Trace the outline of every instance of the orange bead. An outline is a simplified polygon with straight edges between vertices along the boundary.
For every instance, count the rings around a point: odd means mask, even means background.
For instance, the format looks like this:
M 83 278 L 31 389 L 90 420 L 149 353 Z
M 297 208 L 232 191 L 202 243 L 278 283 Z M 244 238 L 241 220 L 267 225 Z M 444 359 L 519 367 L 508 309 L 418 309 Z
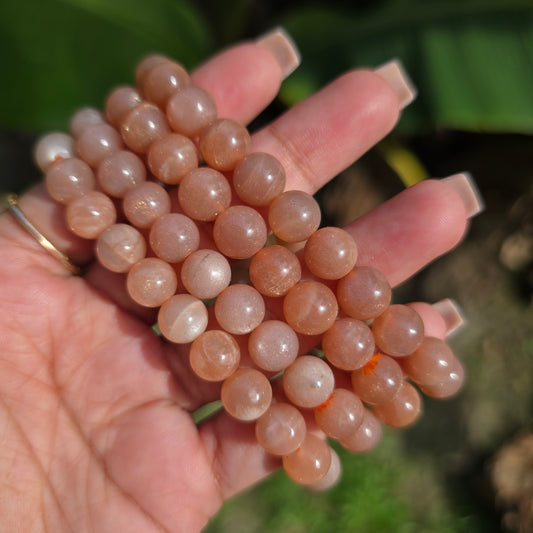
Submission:
M 349 233 L 342 229 L 334 227 L 325 227 L 316 231 L 310 236 L 305 245 L 304 252 L 304 260 L 307 266 L 312 273 L 321 278 L 330 280 L 339 279 L 348 274 L 354 268 L 357 258 L 358 252 L 356 244 L 352 237 Z
M 243 421 L 250 421 L 255 420 L 264 414 L 271 404 L 272 396 L 272 388 L 268 380 L 263 373 L 257 370 L 249 368 L 242 368 L 237 370 L 223 382 L 221 393 L 221 400 L 226 411 L 233 417 Z
M 327 287 L 320 282 L 312 281 L 301 281 L 292 287 L 288 292 L 284 298 L 283 307 L 283 311 L 286 321 L 296 332 L 308 335 L 315 335 L 322 334 L 333 325 L 338 311 L 338 306 L 334 293 Z
M 299 448 L 294 452 L 283 457 L 283 467 L 288 476 L 294 481 L 303 485 L 311 485 L 316 483 L 326 475 L 329 469 L 331 462 L 331 456 L 330 449 L 326 442 L 322 440 L 313 434 L 308 433 L 305 439 Z
M 199 147 L 204 159 L 209 166 L 220 171 L 228 171 L 233 170 L 239 161 L 242 160 L 248 151 L 251 141 L 250 135 L 245 127 L 230 119 L 218 119 L 203 131 L 200 137 Z

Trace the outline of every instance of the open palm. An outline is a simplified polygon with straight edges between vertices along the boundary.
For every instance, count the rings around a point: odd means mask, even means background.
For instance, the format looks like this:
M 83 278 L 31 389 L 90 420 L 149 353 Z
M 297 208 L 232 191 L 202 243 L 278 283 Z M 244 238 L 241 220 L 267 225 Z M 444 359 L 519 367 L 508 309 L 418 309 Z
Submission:
M 235 422 L 222 413 L 197 430 L 189 413 L 212 398 L 217 389 L 195 379 L 175 348 L 153 334 L 147 315 L 126 301 L 121 276 L 105 272 L 97 265 L 90 266 L 85 277 L 72 277 L 6 213 L 0 216 L 0 518 L 4 531 L 195 532 L 202 528 L 226 498 L 267 475 L 278 464 L 253 441 L 253 426 Z M 273 153 L 286 167 L 288 188 L 315 191 L 389 132 L 399 116 L 398 96 L 388 83 L 371 71 L 356 71 L 346 74 L 253 136 L 253 150 Z M 400 282 L 458 243 L 466 228 L 467 212 L 460 195 L 446 182 L 428 181 L 408 190 L 348 227 L 359 245 L 359 264 L 372 264 L 383 271 L 394 285 Z M 195 83 L 207 89 L 216 100 L 220 116 L 248 123 L 276 95 L 281 79 L 280 67 L 269 51 L 253 43 L 234 47 L 207 62 L 192 75 Z M 21 198 L 21 206 L 31 220 L 61 249 L 80 262 L 91 262 L 91 245 L 69 235 L 62 223 L 61 208 L 48 199 L 40 185 Z M 427 328 L 442 337 L 447 329 L 442 318 L 431 306 L 417 305 Z

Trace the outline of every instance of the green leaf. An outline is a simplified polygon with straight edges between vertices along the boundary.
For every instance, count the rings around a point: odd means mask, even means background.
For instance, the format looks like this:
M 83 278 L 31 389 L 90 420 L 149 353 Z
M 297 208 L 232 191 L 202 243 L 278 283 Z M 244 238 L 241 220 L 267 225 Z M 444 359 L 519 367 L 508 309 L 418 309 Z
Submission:
M 0 47 L 4 72 L 9 74 L 4 79 L 0 109 L 0 122 L 3 126 L 17 129 L 36 130 L 55 128 L 66 129 L 69 115 L 79 107 L 87 105 L 102 107 L 105 96 L 114 85 L 132 83 L 135 64 L 144 55 L 151 52 L 160 52 L 169 55 L 189 68 L 205 57 L 210 47 L 209 35 L 205 24 L 195 9 L 183 0 L 46 0 L 22 0 L 0 3 Z
M 529 0 L 387 0 L 364 10 L 341 11 L 323 7 L 302 9 L 288 14 L 283 22 L 301 49 L 303 64 L 283 85 L 281 97 L 289 105 L 310 94 L 332 78 L 349 69 L 359 66 L 377 66 L 393 58 L 400 58 L 419 90 L 418 100 L 405 111 L 400 127 L 405 132 L 413 132 L 437 127 L 479 131 L 533 132 L 533 3 Z

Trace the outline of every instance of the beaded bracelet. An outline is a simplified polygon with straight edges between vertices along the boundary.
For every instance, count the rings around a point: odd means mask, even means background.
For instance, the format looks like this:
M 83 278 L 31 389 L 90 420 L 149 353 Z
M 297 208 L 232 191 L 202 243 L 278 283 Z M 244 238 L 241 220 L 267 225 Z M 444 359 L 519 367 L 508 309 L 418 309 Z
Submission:
M 230 119 L 218 118 L 215 103 L 207 92 L 193 85 L 183 66 L 163 56 L 153 54 L 140 62 L 136 70 L 137 88 L 119 87 L 107 97 L 105 115 L 92 108 L 81 109 L 70 120 L 70 135 L 55 133 L 43 137 L 36 146 L 36 161 L 45 174 L 46 189 L 52 198 L 65 206 L 66 225 L 78 236 L 95 240 L 95 256 L 110 272 L 127 273 L 126 286 L 131 299 L 143 306 L 158 309 L 158 329 L 168 342 L 189 345 L 189 364 L 200 379 L 221 383 L 221 401 L 228 414 L 244 422 L 254 422 L 257 441 L 269 453 L 281 457 L 287 474 L 300 484 L 326 489 L 341 475 L 338 457 L 325 441 L 308 430 L 303 413 L 312 409 L 317 427 L 350 451 L 361 452 L 374 448 L 381 438 L 381 422 L 394 427 L 407 427 L 417 419 L 422 408 L 419 390 L 432 397 L 445 398 L 456 394 L 464 380 L 463 367 L 443 340 L 425 336 L 422 318 L 408 305 L 391 305 L 391 288 L 383 273 L 369 266 L 357 266 L 357 245 L 347 231 L 334 227 L 320 227 L 321 210 L 312 196 L 301 191 L 285 191 L 285 172 L 279 161 L 268 153 L 249 153 L 250 136 L 246 128 Z M 247 260 L 248 280 L 232 283 L 232 267 Z M 283 308 L 277 318 L 265 320 L 267 303 Z M 237 336 L 247 336 L 248 360 L 242 360 Z M 281 375 L 282 388 L 273 399 L 272 378 Z M 303 250 L 296 254 L 286 245 L 304 242 Z

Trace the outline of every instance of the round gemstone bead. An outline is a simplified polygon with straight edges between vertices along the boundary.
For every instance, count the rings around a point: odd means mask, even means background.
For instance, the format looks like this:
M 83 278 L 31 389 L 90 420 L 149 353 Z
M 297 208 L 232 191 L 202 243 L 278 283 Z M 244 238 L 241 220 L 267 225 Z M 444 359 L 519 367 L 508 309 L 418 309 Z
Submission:
M 47 171 L 49 167 L 60 160 L 74 157 L 74 141 L 71 136 L 63 133 L 55 132 L 41 137 L 38 141 L 34 149 L 34 158 L 37 165 L 43 172 Z
M 69 129 L 71 134 L 74 138 L 78 138 L 88 127 L 99 124 L 105 124 L 105 117 L 99 110 L 89 107 L 85 107 L 74 113 L 70 120 Z
M 293 191 L 286 191 L 275 199 L 270 206 L 268 216 L 268 221 L 271 228 L 275 235 L 280 239 L 286 242 L 299 242 L 307 239 L 319 228 L 321 217 L 320 207 L 314 198 L 310 195 L 302 191 L 291 190 Z
M 307 433 L 306 437 L 298 449 L 294 452 L 283 457 L 283 467 L 288 476 L 294 481 L 303 485 L 312 485 L 322 479 L 328 472 L 331 462 L 331 455 L 330 448 L 327 443 L 311 433 Z
M 361 320 L 368 320 L 376 317 L 383 313 L 390 304 L 391 298 L 391 287 L 386 278 L 380 271 L 374 268 L 365 266 L 355 268 L 338 282 L 336 292 L 339 305 L 346 314 L 354 318 Z
M 250 135 L 245 127 L 230 119 L 218 119 L 203 131 L 200 137 L 199 146 L 203 157 L 207 164 L 213 168 L 220 171 L 229 171 L 234 169 L 237 164 L 248 152 L 251 141 Z
M 217 251 L 208 249 L 202 249 L 192 253 L 184 260 L 181 270 L 181 279 L 183 284 L 189 293 L 201 299 L 207 299 L 214 298 L 227 288 L 231 280 L 231 268 L 226 258 Z
M 154 103 L 164 110 L 168 100 L 173 94 L 190 85 L 190 77 L 186 70 L 178 63 L 170 61 L 154 64 L 143 76 L 141 88 L 142 92 L 146 99 Z
M 326 331 L 322 338 L 322 348 L 328 361 L 336 367 L 346 371 L 352 371 L 362 367 L 369 361 L 374 354 L 375 350 L 374 338 L 371 330 L 364 322 L 350 318 L 342 318 L 335 321 L 331 328 Z
M 293 286 L 288 292 L 284 298 L 283 307 L 283 311 L 286 321 L 296 332 L 308 335 L 318 335 L 323 333 L 332 326 L 337 315 L 338 309 L 337 302 L 334 293 L 327 287 L 320 282 L 312 281 L 302 281 Z
M 250 205 L 257 206 L 265 206 L 269 204 L 284 191 L 285 185 L 285 173 L 282 165 L 275 157 L 267 153 L 256 152 L 247 155 L 237 165 L 233 174 L 233 186 L 237 194 L 242 201 Z
M 349 233 L 342 229 L 334 227 L 325 227 L 319 229 L 310 236 L 305 245 L 304 252 L 304 261 L 311 272 L 317 276 L 324 279 L 339 279 L 349 273 L 355 265 L 358 253 L 356 244 L 352 237 Z
M 314 409 L 314 414 L 315 420 L 319 428 L 329 437 L 337 439 L 347 438 L 357 430 L 363 419 L 364 408 L 362 402 L 353 392 L 338 387 L 325 402 Z
M 271 404 L 272 396 L 272 389 L 270 383 L 263 373 L 251 368 L 242 368 L 237 370 L 223 382 L 221 390 L 221 400 L 225 409 L 230 415 L 239 420 L 246 421 L 250 421 L 255 420 L 265 413 Z
M 170 133 L 165 117 L 161 110 L 155 105 L 147 102 L 143 102 L 131 110 L 124 118 L 121 125 L 121 135 L 126 145 L 132 150 L 140 154 L 146 154 L 150 146 L 155 140 L 160 139 Z
M 424 325 L 421 318 L 415 310 L 405 305 L 391 305 L 387 310 L 375 319 L 372 325 L 372 329 L 375 339 L 376 344 L 381 350 L 390 355 L 395 356 L 405 356 L 411 354 L 419 347 L 423 340 L 424 336 Z
M 143 237 L 138 230 L 127 224 L 114 224 L 104 231 L 99 237 L 96 243 L 96 254 L 101 264 L 110 271 L 121 273 L 126 272 L 138 261 L 145 257 L 146 251 L 146 243 Z
M 149 240 L 152 250 L 158 257 L 170 263 L 177 263 L 182 261 L 190 254 L 199 248 L 200 237 L 199 230 L 194 222 L 188 217 L 179 213 L 169 213 L 157 218 L 150 228 Z
M 156 65 L 166 63 L 170 61 L 169 57 L 159 54 L 151 54 L 142 58 L 142 60 L 138 64 L 135 71 L 135 81 L 137 87 L 142 87 L 144 83 L 146 77 L 150 70 Z
M 392 358 L 378 353 L 364 366 L 360 369 L 353 371 L 351 377 L 353 390 L 365 403 L 376 405 L 386 403 L 393 399 L 400 389 L 404 378 L 402 370 L 399 364 Z
M 248 349 L 251 358 L 257 366 L 267 371 L 276 372 L 283 370 L 295 360 L 298 354 L 299 345 L 298 338 L 295 332 L 284 322 L 276 320 L 269 320 L 263 322 L 252 331 L 248 340 Z
M 440 399 L 449 398 L 457 394 L 460 390 L 464 382 L 465 376 L 465 371 L 460 361 L 456 357 L 450 364 L 446 377 L 441 378 L 439 382 L 431 385 L 418 385 L 423 393 L 431 397 Z
M 142 99 L 138 91 L 132 87 L 126 86 L 122 86 L 114 89 L 108 96 L 106 100 L 105 109 L 106 117 L 110 124 L 119 129 L 123 120 L 130 111 L 137 106 L 142 103 Z
M 93 171 L 83 160 L 76 158 L 69 158 L 58 161 L 49 168 L 45 176 L 45 182 L 46 188 L 49 194 L 53 199 L 62 204 L 67 204 L 76 198 L 85 194 L 95 188 L 95 179 Z
M 223 380 L 230 376 L 238 367 L 240 359 L 240 350 L 238 345 L 234 338 L 225 331 L 217 330 L 208 330 L 197 337 L 192 344 L 189 353 L 189 361 L 194 372 L 203 379 L 214 382 Z
M 396 396 L 389 402 L 374 406 L 374 415 L 386 425 L 399 428 L 413 424 L 420 415 L 422 406 L 420 396 L 416 389 L 408 382 L 403 382 L 402 386 Z
M 228 257 L 235 259 L 246 259 L 251 257 L 264 246 L 267 238 L 267 229 L 263 217 L 254 209 L 247 206 L 231 206 L 217 216 L 213 228 L 213 238 L 219 251 Z
M 201 167 L 187 174 L 181 181 L 178 190 L 178 199 L 181 207 L 186 214 L 193 219 L 201 221 L 214 221 L 217 215 L 229 207 L 231 203 L 231 187 L 224 175 L 217 171 L 206 167 Z
M 297 450 L 304 440 L 306 435 L 306 425 L 304 417 L 297 408 L 290 404 L 286 403 L 276 403 L 271 405 L 268 409 L 257 421 L 255 427 L 255 432 L 257 440 L 262 447 L 269 453 L 275 455 L 287 455 Z
M 119 198 L 123 198 L 129 190 L 146 180 L 146 169 L 142 160 L 132 152 L 125 150 L 121 150 L 103 160 L 98 167 L 97 173 L 98 181 L 103 191 L 111 196 Z
M 331 395 L 334 389 L 335 381 L 333 373 L 328 364 L 318 357 L 306 355 L 298 357 L 290 366 L 286 368 L 283 377 L 283 389 L 288 399 L 295 405 L 306 408 L 314 408 L 324 403 Z
M 249 273 L 250 279 L 255 288 L 265 296 L 276 297 L 283 296 L 301 279 L 301 266 L 299 260 L 295 254 L 283 246 L 277 245 L 272 245 L 259 250 L 252 258 L 249 268 Z
M 117 152 L 122 149 L 123 145 L 122 140 L 119 134 L 113 127 L 108 124 L 96 124 L 85 128 L 77 139 L 76 148 L 80 157 L 92 167 L 97 167 L 102 160 Z
M 196 148 L 192 141 L 188 138 L 179 134 L 173 133 L 166 136 L 153 142 L 148 150 L 147 157 L 148 165 L 152 173 L 161 181 L 167 184 L 178 184 L 186 174 L 198 167 L 198 160 Z
M 252 286 L 241 284 L 236 284 L 228 287 L 219 295 L 215 303 L 214 310 L 216 318 L 221 327 L 226 331 L 233 334 L 244 334 L 249 333 L 259 325 L 263 320 L 265 313 L 265 304 L 261 295 Z
M 159 311 L 158 316 L 158 325 L 161 332 L 164 337 L 172 342 L 182 344 L 191 342 L 204 332 L 207 326 L 208 320 L 208 313 L 206 308 L 202 301 L 188 294 L 176 294 L 164 302 Z
M 451 349 L 443 340 L 433 337 L 425 337 L 421 344 L 415 352 L 401 359 L 401 365 L 404 371 L 411 380 L 418 384 L 425 385 L 435 385 L 442 381 L 447 379 L 451 369 L 455 364 L 456 359 Z
M 146 258 L 137 262 L 129 271 L 127 277 L 127 289 L 130 296 L 136 303 L 146 307 L 158 307 L 162 304 L 176 292 L 177 284 L 177 277 L 175 272 L 169 264 L 157 258 Z
M 128 191 L 124 197 L 123 202 L 123 208 L 126 218 L 135 226 L 139 228 L 148 228 L 160 217 L 170 212 L 171 204 L 169 195 L 163 187 L 151 181 L 145 181 L 136 186 Z
M 330 467 L 325 475 L 318 481 L 307 486 L 308 488 L 314 491 L 323 491 L 327 490 L 331 488 L 338 483 L 342 473 L 342 468 L 340 459 L 338 455 L 333 448 L 330 447 L 331 461 Z
M 347 437 L 339 439 L 339 443 L 346 449 L 353 452 L 366 452 L 375 448 L 380 442 L 382 435 L 382 427 L 380 421 L 368 409 L 364 408 L 363 411 L 363 420 L 357 429 Z
M 116 222 L 116 210 L 114 205 L 108 196 L 98 191 L 89 191 L 88 193 L 75 199 L 68 204 L 66 211 L 66 221 L 68 226 L 73 233 L 85 239 L 95 239 L 106 229 Z
M 172 95 L 167 102 L 166 113 L 169 124 L 173 130 L 189 137 L 196 137 L 217 118 L 217 113 L 216 104 L 210 95 L 203 89 L 193 86 L 189 86 Z

